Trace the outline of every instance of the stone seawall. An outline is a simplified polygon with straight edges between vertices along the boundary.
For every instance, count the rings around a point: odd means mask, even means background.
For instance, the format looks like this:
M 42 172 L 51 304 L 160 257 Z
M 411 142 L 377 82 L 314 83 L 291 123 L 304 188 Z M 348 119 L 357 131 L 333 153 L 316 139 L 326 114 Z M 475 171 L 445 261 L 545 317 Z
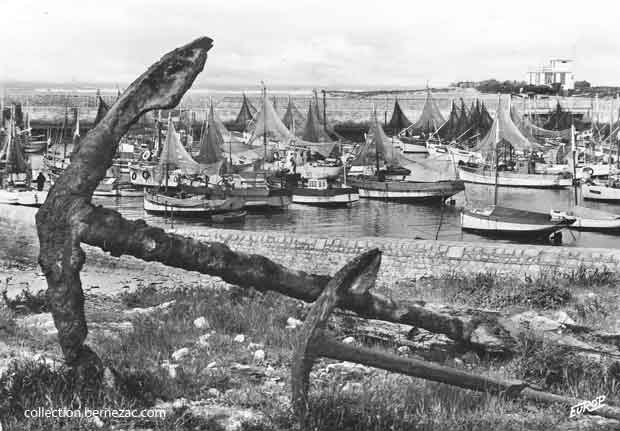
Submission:
M 399 280 L 455 273 L 475 274 L 481 272 L 491 272 L 520 275 L 551 271 L 569 273 L 580 269 L 620 271 L 620 249 L 606 249 L 520 245 L 508 244 L 437 241 L 372 237 L 353 239 L 285 234 L 272 231 L 245 231 L 204 228 L 197 232 L 197 228 L 177 227 L 172 232 L 208 241 L 224 242 L 234 250 L 263 255 L 290 268 L 310 272 L 332 274 L 353 257 L 370 248 L 377 247 L 384 251 L 379 279 L 379 284 L 390 284 Z M 0 206 L 0 237 L 4 243 L 0 249 L 0 258 L 5 258 L 19 254 L 25 261 L 36 262 L 38 244 L 34 222 L 35 208 Z M 87 253 L 87 266 L 100 264 L 118 268 L 146 268 L 149 264 L 130 257 L 113 258 L 92 247 L 84 246 Z
M 377 247 L 384 252 L 378 282 L 382 283 L 427 276 L 440 276 L 447 273 L 467 273 L 492 272 L 518 275 L 539 273 L 545 271 L 556 271 L 562 273 L 570 273 L 582 269 L 620 271 L 620 250 L 606 249 L 459 242 L 369 237 L 354 239 L 299 236 L 274 232 L 261 232 L 215 229 L 206 229 L 198 235 L 201 240 L 224 242 L 234 250 L 264 255 L 288 267 L 316 273 L 333 273 L 354 256 L 372 247 Z M 181 227 L 174 231 L 180 234 L 191 234 Z

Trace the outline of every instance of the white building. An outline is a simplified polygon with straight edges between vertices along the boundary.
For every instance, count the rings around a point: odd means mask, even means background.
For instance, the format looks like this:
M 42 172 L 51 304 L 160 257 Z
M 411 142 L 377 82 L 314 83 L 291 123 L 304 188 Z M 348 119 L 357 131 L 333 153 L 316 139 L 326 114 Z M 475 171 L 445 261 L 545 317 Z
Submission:
M 549 65 L 544 65 L 538 68 L 528 71 L 528 75 L 527 80 L 530 85 L 546 85 L 551 86 L 557 83 L 561 84 L 562 88 L 566 90 L 570 90 L 574 89 L 573 61 L 569 59 L 556 58 L 550 60 Z

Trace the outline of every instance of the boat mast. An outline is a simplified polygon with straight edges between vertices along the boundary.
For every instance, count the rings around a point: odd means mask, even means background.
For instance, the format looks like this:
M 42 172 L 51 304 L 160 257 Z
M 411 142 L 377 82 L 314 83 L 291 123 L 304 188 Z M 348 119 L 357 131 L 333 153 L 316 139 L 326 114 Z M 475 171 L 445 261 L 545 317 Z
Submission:
M 608 162 L 608 183 L 611 184 L 612 162 L 612 148 L 611 148 L 613 128 L 613 97 L 610 101 L 609 120 L 609 128 L 608 143 L 609 147 Z
M 9 165 L 11 158 L 11 151 L 14 129 L 14 120 L 15 110 L 14 105 L 12 105 L 10 111 L 9 131 L 8 135 L 7 150 L 5 162 L 5 170 L 9 175 L 9 182 L 12 182 L 12 176 L 13 178 L 12 172 L 9 171 Z
M 168 189 L 169 165 L 170 141 L 168 138 L 167 141 L 168 145 L 166 146 L 167 152 L 165 155 L 165 190 L 167 193 Z M 171 111 L 169 111 L 168 125 L 167 134 L 173 133 L 172 132 L 172 124 Z
M 576 152 L 575 131 L 575 127 L 571 116 L 571 143 L 572 165 L 573 182 L 574 198 L 574 205 L 576 206 L 578 203 L 578 195 L 576 177 Z
M 494 193 L 494 206 L 497 206 L 498 200 L 498 176 L 499 154 L 498 148 L 500 136 L 500 119 L 501 99 L 501 95 L 498 94 L 498 106 L 496 116 L 495 144 L 495 170 Z
M 378 151 L 376 131 L 375 131 L 374 135 L 375 143 L 375 156 L 376 174 L 378 177 L 379 173 L 379 151 Z M 378 121 L 376 115 L 376 108 L 373 104 L 374 118 L 374 125 L 375 129 L 382 126 L 378 125 Z
M 267 155 L 267 136 L 266 115 L 267 97 L 266 92 L 266 88 L 263 82 L 263 139 L 264 151 L 263 166 L 263 170 L 266 170 L 265 163 L 266 165 Z

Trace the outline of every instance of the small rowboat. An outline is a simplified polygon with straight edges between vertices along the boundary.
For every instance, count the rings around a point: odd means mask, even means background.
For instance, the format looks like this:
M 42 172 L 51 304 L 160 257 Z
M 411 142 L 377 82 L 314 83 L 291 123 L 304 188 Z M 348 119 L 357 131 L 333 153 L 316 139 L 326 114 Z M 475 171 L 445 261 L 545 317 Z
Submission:
M 212 221 L 216 223 L 232 223 L 243 222 L 247 213 L 246 211 L 234 211 L 236 212 L 231 212 L 215 214 L 211 216 Z

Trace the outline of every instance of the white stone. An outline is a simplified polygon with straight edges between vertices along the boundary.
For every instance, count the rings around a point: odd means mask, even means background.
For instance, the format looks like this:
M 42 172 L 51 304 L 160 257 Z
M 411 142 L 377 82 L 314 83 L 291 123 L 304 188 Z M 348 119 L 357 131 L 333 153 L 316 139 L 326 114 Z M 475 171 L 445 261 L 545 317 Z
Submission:
M 207 369 L 211 369 L 216 367 L 217 366 L 217 362 L 215 361 L 213 361 L 209 363 L 206 367 Z
M 235 336 L 233 340 L 234 342 L 243 343 L 245 340 L 245 336 L 243 334 L 239 334 Z
M 255 343 L 253 342 L 248 344 L 248 349 L 253 350 L 261 349 L 264 347 L 263 343 Z
M 343 339 L 342 342 L 346 344 L 351 344 L 355 342 L 355 338 L 351 336 L 350 336 Z
M 403 354 L 407 354 L 411 352 L 411 348 L 408 346 L 399 346 L 397 350 L 398 352 Z
M 193 322 L 193 324 L 196 328 L 201 329 L 208 327 L 208 323 L 205 317 L 198 317 L 200 318 L 196 318 Z
M 209 347 L 209 343 L 208 341 L 212 335 L 211 333 L 208 333 L 201 335 L 198 340 L 198 344 L 203 347 Z
M 255 362 L 260 362 L 264 361 L 265 357 L 265 351 L 261 349 L 254 351 L 253 357 Z
M 173 352 L 172 356 L 171 356 L 173 360 L 178 361 L 182 360 L 182 359 L 188 355 L 189 355 L 190 351 L 189 348 L 185 348 L 187 347 L 176 350 L 178 351 Z
M 210 397 L 219 397 L 221 394 L 221 392 L 216 388 L 209 388 L 207 392 Z
M 168 365 L 167 366 L 169 378 L 175 379 L 179 377 L 183 372 L 183 370 L 180 364 L 170 364 Z
M 286 322 L 286 328 L 289 329 L 294 329 L 304 324 L 303 323 L 302 321 L 295 318 L 289 317 Z

